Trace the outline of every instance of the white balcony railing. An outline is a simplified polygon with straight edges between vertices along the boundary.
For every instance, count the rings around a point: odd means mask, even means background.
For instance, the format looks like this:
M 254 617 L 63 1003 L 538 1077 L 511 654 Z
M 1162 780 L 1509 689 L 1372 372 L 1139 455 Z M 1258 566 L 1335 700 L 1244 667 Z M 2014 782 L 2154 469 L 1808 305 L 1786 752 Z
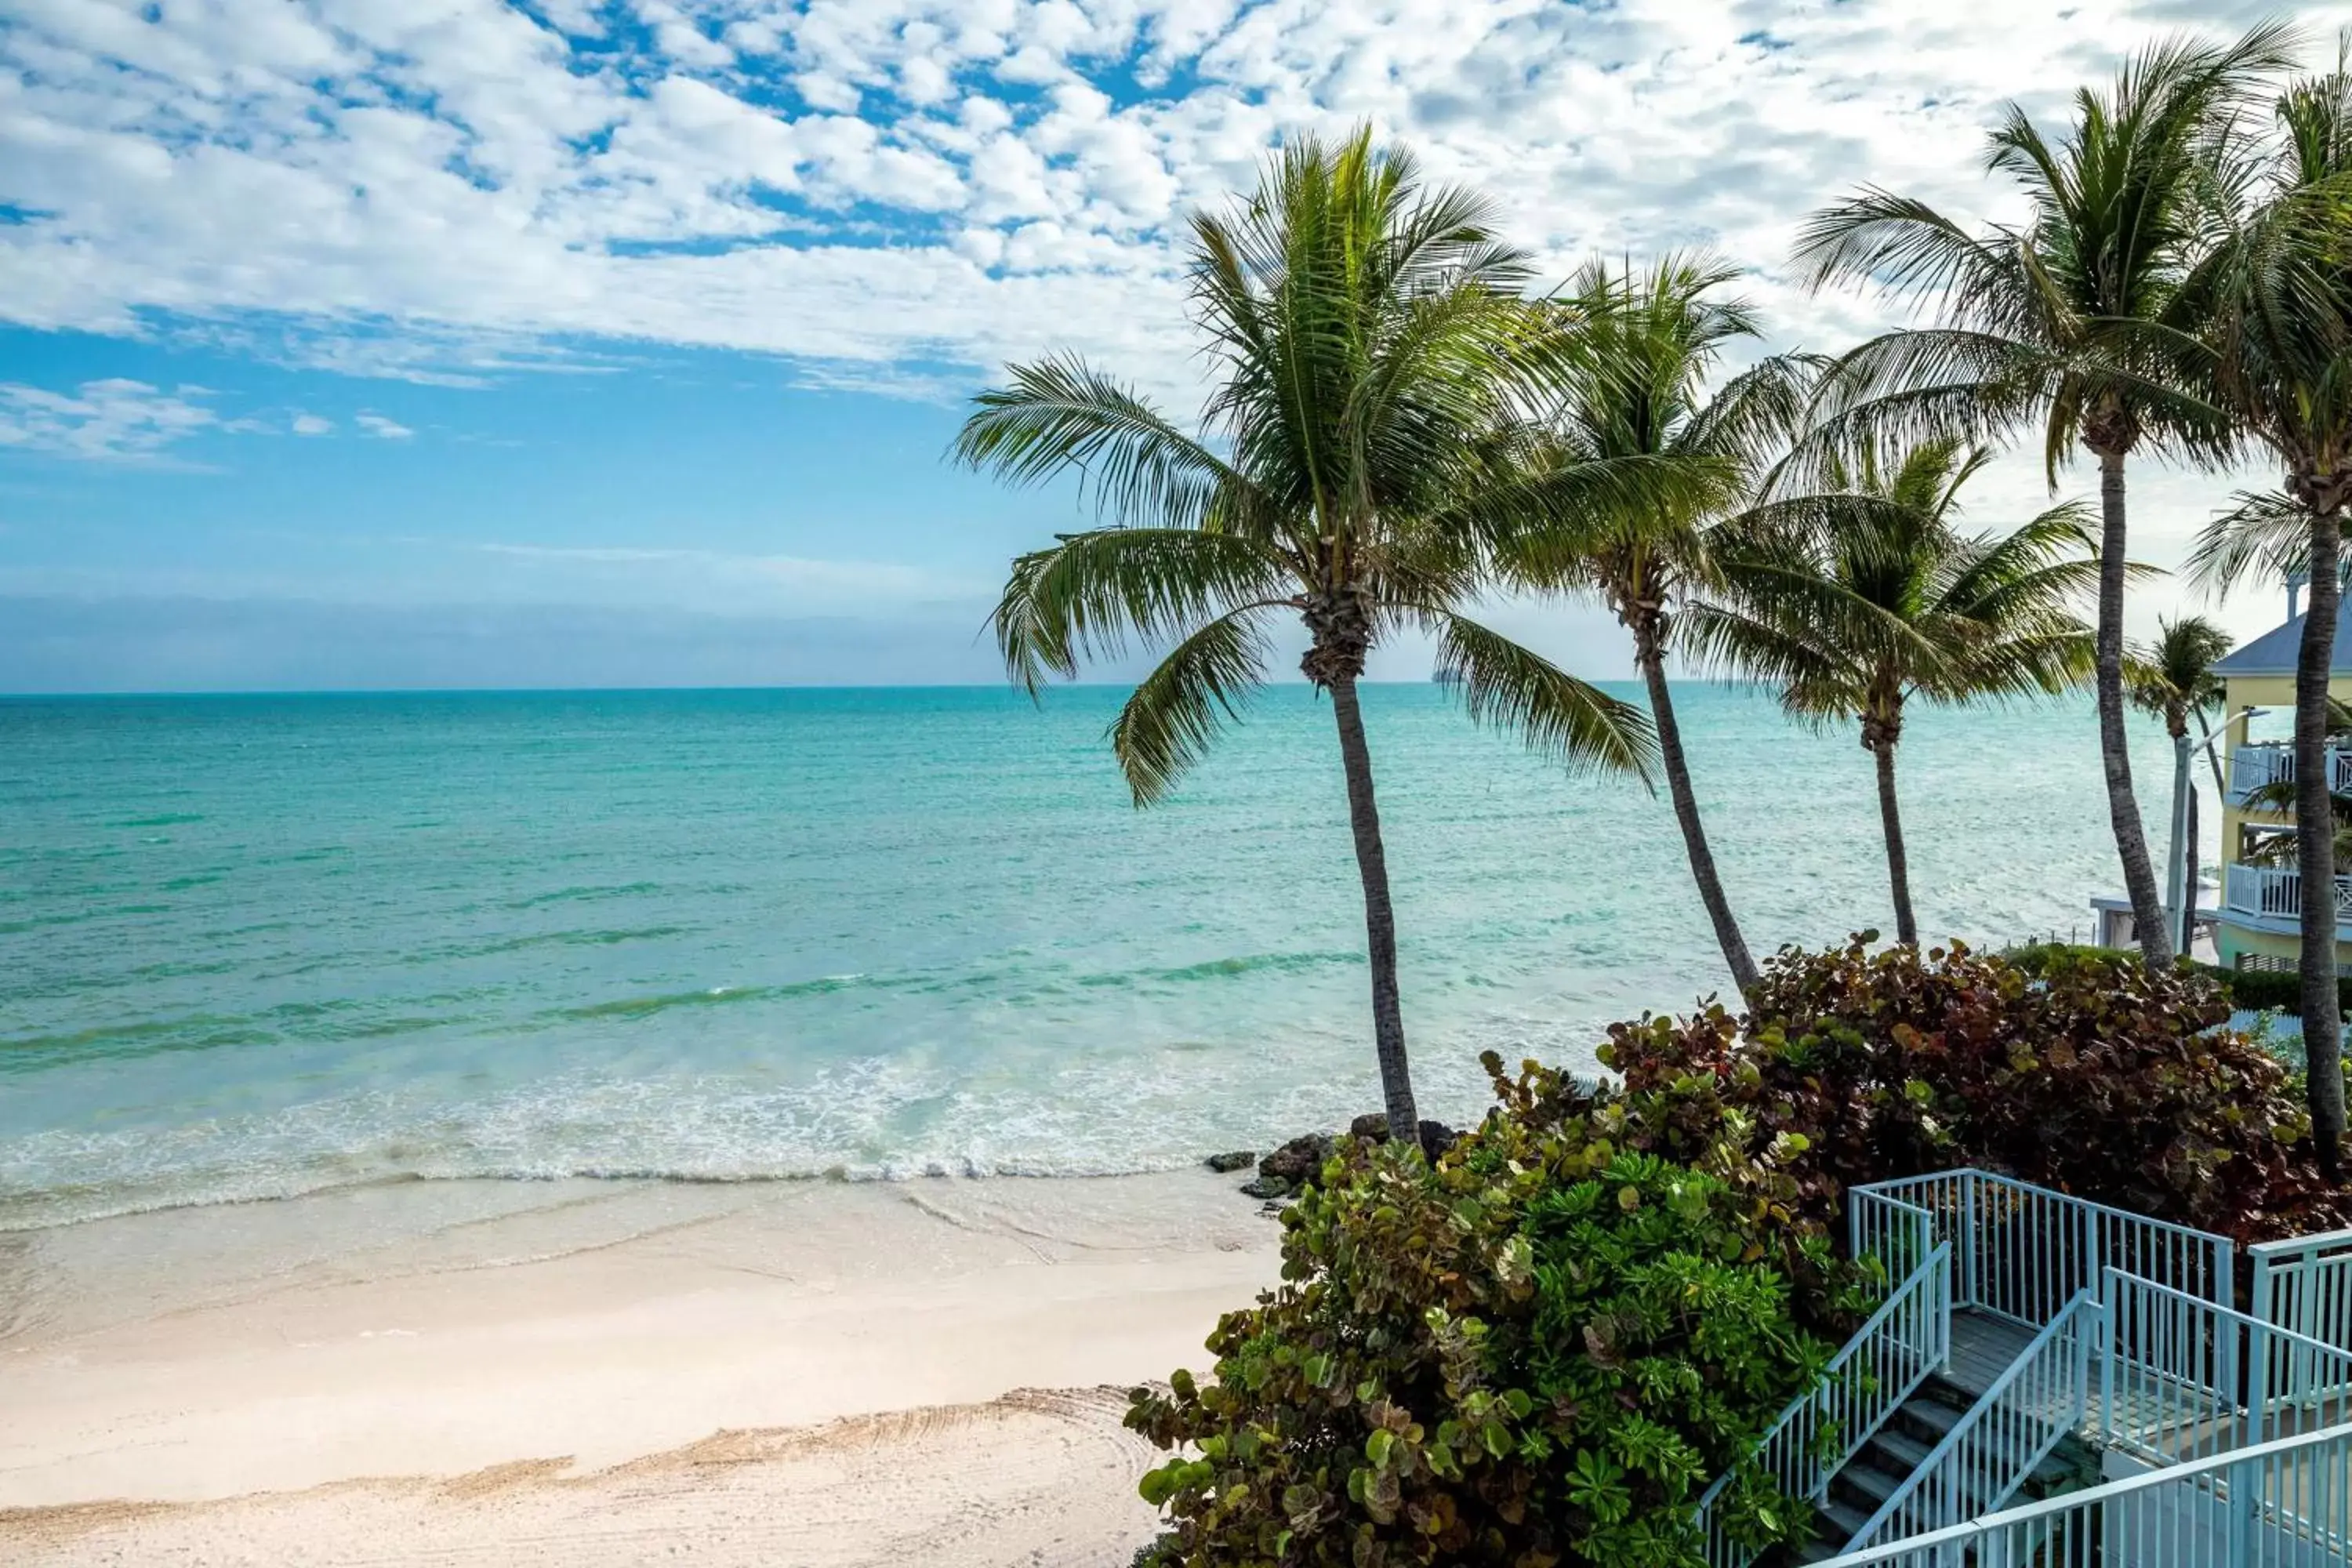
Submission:
M 2232 803 L 2242 805 L 2255 792 L 2273 784 L 2291 783 L 2295 775 L 2294 748 L 2287 742 L 2259 742 L 2235 747 L 2231 756 L 2230 791 Z M 2352 794 L 2352 748 L 2330 747 L 2326 753 L 2329 787 L 2334 794 Z
M 2226 867 L 2224 902 L 2228 910 L 2248 915 L 2300 921 L 2303 910 L 2300 871 L 2293 868 L 2232 864 Z M 2337 925 L 2352 925 L 2352 875 L 2335 878 L 2334 904 Z

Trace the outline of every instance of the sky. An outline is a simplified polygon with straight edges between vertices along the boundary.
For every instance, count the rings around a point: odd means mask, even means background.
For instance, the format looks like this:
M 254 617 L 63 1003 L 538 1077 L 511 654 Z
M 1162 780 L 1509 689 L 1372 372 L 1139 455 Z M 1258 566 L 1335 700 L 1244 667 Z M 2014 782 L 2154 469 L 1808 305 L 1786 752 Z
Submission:
M 1785 258 L 1806 212 L 1868 181 L 1977 220 L 2014 216 L 2012 194 L 1980 172 L 1982 132 L 2011 99 L 2050 124 L 2128 47 L 2179 27 L 2241 28 L 2270 8 L 2239 4 L 1869 0 L 1795 5 L 1670 0 L 0 0 L 0 691 L 971 682 L 1002 679 L 984 625 L 1009 557 L 1086 521 L 1069 492 L 1011 493 L 943 461 L 967 398 L 1013 361 L 1076 351 L 1189 416 L 1202 374 L 1177 273 L 1183 215 L 1230 199 L 1284 136 L 1366 123 L 1414 147 L 1432 177 L 1480 186 L 1550 278 L 1585 258 L 1704 247 L 1736 263 L 1779 348 L 1839 349 L 1898 319 L 1881 300 L 1798 288 Z M 2135 558 L 2168 568 L 2234 482 L 2138 465 L 2132 477 Z M 1489 617 L 1590 677 L 1631 673 L 1622 635 L 1594 608 L 1510 602 Z M 2283 594 L 2252 589 L 2218 608 L 2164 581 L 2135 592 L 2134 633 L 2188 605 L 2251 637 L 2282 617 Z M 1993 528 L 2052 504 L 2037 459 L 2015 457 L 1977 481 L 1968 516 Z M 1425 647 L 1385 649 L 1372 674 L 1418 679 Z M 2315 54 L 2350 12 L 2303 8 Z M 2058 493 L 2089 497 L 2096 476 L 2076 467 Z

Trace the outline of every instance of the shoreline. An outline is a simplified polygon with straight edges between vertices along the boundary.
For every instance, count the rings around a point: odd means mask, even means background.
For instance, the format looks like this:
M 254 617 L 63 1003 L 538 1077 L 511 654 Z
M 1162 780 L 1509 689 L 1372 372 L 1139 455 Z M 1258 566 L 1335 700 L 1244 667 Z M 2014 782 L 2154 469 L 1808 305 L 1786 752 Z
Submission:
M 1153 1516 L 1132 1490 L 1149 1448 L 1118 1427 L 1125 1387 L 1209 1363 L 1201 1342 L 1218 1318 L 1276 1279 L 1279 1229 L 1224 1176 L 1200 1168 L 1126 1176 L 694 1184 L 614 1181 L 404 1182 L 250 1205 L 159 1211 L 0 1237 L 0 1538 L 60 1563 L 104 1548 L 140 1561 L 238 1510 L 240 1541 L 319 1527 L 320 1488 L 362 1510 L 392 1510 L 428 1534 L 451 1478 L 496 1476 L 500 1496 L 546 1493 L 516 1518 L 635 1485 L 633 1469 L 664 1458 L 698 1475 L 723 1436 L 755 1457 L 728 1462 L 791 1498 L 824 1493 L 840 1425 L 930 1411 L 923 1420 L 860 1428 L 859 1453 L 946 1444 L 954 1456 L 911 1468 L 950 1480 L 949 1496 L 893 1505 L 909 1518 L 988 1501 L 952 1481 L 994 1441 L 1030 1454 L 1052 1515 L 1091 1542 L 1149 1538 Z M 1073 1441 L 1102 1461 L 1076 1465 L 1050 1455 Z M 882 1520 L 866 1545 L 896 1538 Z

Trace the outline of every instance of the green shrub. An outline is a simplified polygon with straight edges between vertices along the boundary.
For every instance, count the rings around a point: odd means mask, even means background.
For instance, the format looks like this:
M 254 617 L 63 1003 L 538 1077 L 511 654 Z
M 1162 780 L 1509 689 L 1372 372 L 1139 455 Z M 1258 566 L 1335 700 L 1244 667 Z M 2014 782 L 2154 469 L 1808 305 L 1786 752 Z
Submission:
M 1618 1148 L 1595 1131 L 1605 1105 L 1541 1074 L 1504 1084 L 1506 1104 L 1431 1165 L 1418 1152 L 1347 1140 L 1285 1220 L 1283 1285 L 1225 1318 L 1207 1342 L 1217 1358 L 1213 1384 L 1177 1373 L 1167 1394 L 1137 1389 L 1126 1422 L 1176 1456 L 1144 1478 L 1144 1498 L 1165 1510 L 1171 1529 L 1149 1558 L 1189 1565 L 1608 1564 L 1612 1568 L 1686 1568 L 1698 1563 L 1692 1507 L 1713 1476 L 1740 1461 L 1790 1396 L 1810 1384 L 1867 1299 L 1853 1274 L 1832 1263 L 1824 1239 L 1720 1176 Z M 1750 1472 L 1734 1490 L 1727 1521 L 1759 1544 L 1798 1538 L 1810 1521 Z M 1513 1100 L 1543 1108 L 1539 1122 L 1514 1114 Z
M 1683 1019 L 1648 1017 L 1612 1027 L 1601 1058 L 1623 1076 L 1615 1136 L 1625 1145 L 1676 1158 L 1721 1140 L 1731 1128 L 1751 1152 L 1793 1134 L 1806 1152 L 1780 1166 L 1800 1215 L 1826 1224 L 1841 1211 L 1847 1186 L 1969 1163 L 2243 1241 L 2345 1225 L 2352 1205 L 2320 1181 L 2310 1158 L 2307 1119 L 2287 1069 L 2244 1037 L 2222 1028 L 2231 1005 L 2207 978 L 2186 973 L 2150 974 L 2133 955 L 2099 949 L 2043 950 L 2027 965 L 1966 948 L 1870 951 L 1868 936 L 1818 954 L 1788 950 L 1770 961 L 1744 1022 L 1715 1010 Z
M 2240 970 L 2229 969 L 2183 957 L 2176 962 L 2182 972 L 2210 981 L 2234 1007 L 2252 1011 L 2275 1011 L 2300 1017 L 2302 1011 L 2301 977 L 2298 971 Z M 2037 977 L 2053 964 L 2084 961 L 2105 963 L 2123 955 L 2116 950 L 2080 944 L 2037 942 L 2010 948 L 1996 955 Z M 2339 976 L 2337 986 L 2339 1009 L 2352 1013 L 2352 976 Z
M 2254 1011 L 2278 1011 L 2300 1018 L 2303 1012 L 2301 972 L 2229 970 L 2208 964 L 2189 963 L 2187 967 L 2215 983 L 2236 1007 Z M 2339 1011 L 2352 1012 L 2352 977 L 2338 977 L 2337 989 Z

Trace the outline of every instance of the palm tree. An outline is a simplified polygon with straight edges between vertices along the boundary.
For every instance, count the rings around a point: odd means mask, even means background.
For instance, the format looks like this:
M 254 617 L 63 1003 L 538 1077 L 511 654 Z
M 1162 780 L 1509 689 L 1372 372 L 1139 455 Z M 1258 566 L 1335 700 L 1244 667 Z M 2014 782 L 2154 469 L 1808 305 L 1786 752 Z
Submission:
M 2030 204 L 2027 221 L 1971 230 L 1923 202 L 1871 187 L 1813 216 L 1796 251 L 1814 287 L 1846 279 L 1941 303 L 1943 324 L 1887 334 L 1847 354 L 1826 382 L 1829 427 L 1897 439 L 1928 438 L 1957 428 L 1990 439 L 2040 424 L 2049 479 L 2078 441 L 2099 464 L 2102 516 L 2095 665 L 2096 704 L 2110 819 L 2146 963 L 2164 967 L 2173 956 L 2130 775 L 2123 677 L 2126 458 L 2147 447 L 2199 461 L 2219 460 L 2231 444 L 2227 423 L 2205 399 L 2185 393 L 2163 373 L 2168 358 L 2134 327 L 2147 322 L 2192 333 L 2200 326 L 2179 285 L 2201 254 L 2216 186 L 2215 136 L 2257 82 L 2291 63 L 2294 31 L 2265 22 L 2226 47 L 2175 39 L 2147 47 L 2124 65 L 2108 91 L 2078 91 L 2074 123 L 2053 142 L 2013 103 L 1988 140 L 1987 168 L 2012 178 Z
M 1768 501 L 1726 525 L 1716 549 L 1717 585 L 1685 617 L 1693 647 L 1717 664 L 1778 685 L 1786 711 L 1821 726 L 1853 720 L 1874 761 L 1898 941 L 1917 942 L 1895 783 L 1895 759 L 1909 701 L 1948 704 L 2059 691 L 2079 681 L 2090 665 L 2091 635 L 2066 605 L 2095 586 L 2099 573 L 2084 508 L 2074 502 L 2051 509 L 2006 536 L 1962 533 L 1954 526 L 1959 489 L 1992 456 L 1948 438 L 1910 447 L 1888 468 L 1871 452 L 1830 467 L 1836 489 Z
M 1253 197 L 1231 213 L 1192 217 L 1187 278 L 1213 379 L 1201 435 L 1185 431 L 1131 389 L 1069 357 L 1011 368 L 1007 385 L 980 395 L 954 447 L 960 460 L 1024 485 L 1074 475 L 1104 524 L 1016 559 L 992 623 L 1008 670 L 1031 690 L 1135 639 L 1172 647 L 1126 702 L 1108 736 L 1139 806 L 1160 801 L 1269 672 L 1275 619 L 1296 615 L 1307 633 L 1302 671 L 1332 702 L 1365 907 L 1375 1040 L 1389 1125 L 1406 1140 L 1418 1125 L 1397 985 L 1394 921 L 1358 683 L 1375 643 L 1408 626 L 1433 635 L 1448 683 L 1475 717 L 1512 726 L 1544 752 L 1588 767 L 1645 773 L 1654 748 L 1643 714 L 1458 613 L 1493 543 L 1512 530 L 1589 506 L 1622 506 L 1649 484 L 1644 466 L 1543 462 L 1515 412 L 1559 358 L 1559 328 L 1522 300 L 1523 259 L 1493 236 L 1490 204 L 1462 189 L 1423 187 L 1409 155 L 1358 134 L 1336 147 L 1307 137 L 1276 156 Z
M 2296 812 L 2300 799 L 2294 780 L 2279 780 L 2248 793 L 2243 803 L 2248 808 L 2284 813 Z M 2329 795 L 2329 817 L 2336 852 L 2339 858 L 2352 857 L 2352 795 L 2331 792 Z M 2283 867 L 2292 863 L 2299 864 L 2299 846 L 2277 840 L 2246 854 L 2246 863 Z
M 2206 314 L 2205 331 L 2155 340 L 2174 352 L 2177 372 L 2200 382 L 2243 435 L 2267 448 L 2284 468 L 2284 495 L 2247 496 L 2209 528 L 2197 553 L 2208 577 L 2221 576 L 2259 561 L 2301 567 L 2311 593 L 2298 647 L 2294 731 L 2296 812 L 2300 824 L 2327 822 L 2331 808 L 2325 762 L 2337 615 L 2342 597 L 2342 514 L 2352 499 L 2352 75 L 2340 61 L 2336 71 L 2294 83 L 2277 102 L 2275 151 L 2249 190 L 2247 207 L 2185 290 Z M 2318 1163 L 2331 1180 L 2340 1173 L 2345 1119 L 2334 890 L 2336 861 L 2333 834 L 2307 830 L 2297 834 L 2300 886 L 2305 889 L 2299 952 L 2310 1100 Z
M 2232 647 L 2232 638 L 2209 620 L 2193 616 L 2159 624 L 2160 635 L 2153 644 L 2133 650 L 2126 662 L 2127 690 L 2133 705 L 2164 721 L 2175 749 L 2171 837 L 2168 861 L 2167 900 L 2172 930 L 2181 931 L 2186 912 L 2194 903 L 2194 889 L 2187 885 L 2189 816 L 2193 748 L 2188 724 L 2192 713 L 2210 734 L 2206 715 L 2219 710 L 2225 700 L 2225 689 L 2213 666 Z
M 1731 380 L 1710 399 L 1703 389 L 1726 351 L 1761 336 L 1756 315 L 1745 302 L 1719 296 L 1737 270 L 1703 258 L 1668 256 L 1639 277 L 1596 261 L 1580 269 L 1560 301 L 1580 349 L 1551 431 L 1570 461 L 1652 459 L 1676 467 L 1688 485 L 1680 505 L 1635 507 L 1621 515 L 1580 517 L 1573 527 L 1546 529 L 1514 542 L 1507 567 L 1523 586 L 1597 594 L 1630 632 L 1654 721 L 1663 766 L 1692 873 L 1727 966 L 1743 995 L 1753 990 L 1759 973 L 1723 889 L 1698 807 L 1666 677 L 1675 597 L 1707 574 L 1706 526 L 1741 501 L 1761 469 L 1766 450 L 1783 437 L 1803 405 L 1806 385 L 1802 362 L 1775 358 Z

